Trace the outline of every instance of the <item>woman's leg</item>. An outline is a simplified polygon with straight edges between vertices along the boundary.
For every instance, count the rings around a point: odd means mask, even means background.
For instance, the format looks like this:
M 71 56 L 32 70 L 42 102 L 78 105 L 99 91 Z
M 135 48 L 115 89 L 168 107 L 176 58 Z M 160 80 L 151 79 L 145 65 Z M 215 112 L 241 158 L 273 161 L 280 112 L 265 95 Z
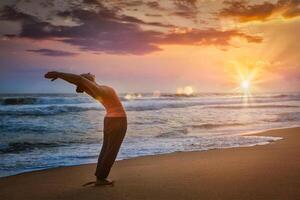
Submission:
M 127 122 L 125 117 L 125 119 L 121 118 L 113 118 L 109 119 L 111 120 L 109 124 L 110 128 L 111 131 L 109 131 L 106 149 L 100 163 L 99 168 L 97 168 L 97 175 L 96 175 L 98 179 L 106 179 L 108 176 L 112 166 L 116 158 L 123 140 L 126 132 L 127 126 Z
M 95 176 L 99 176 L 98 175 L 100 171 L 100 167 L 104 156 L 105 156 L 105 152 L 107 151 L 109 138 L 109 132 L 107 121 L 105 117 L 104 121 L 103 134 L 103 139 L 101 151 L 99 155 L 96 169 Z

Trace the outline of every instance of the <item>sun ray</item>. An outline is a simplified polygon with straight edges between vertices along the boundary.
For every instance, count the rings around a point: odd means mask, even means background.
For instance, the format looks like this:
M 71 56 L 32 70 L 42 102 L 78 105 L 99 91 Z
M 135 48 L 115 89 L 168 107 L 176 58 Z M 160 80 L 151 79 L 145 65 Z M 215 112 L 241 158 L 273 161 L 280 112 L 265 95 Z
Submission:
M 249 103 L 253 94 L 258 92 L 258 87 L 260 83 L 264 81 L 262 78 L 263 69 L 266 65 L 268 63 L 260 60 L 256 60 L 242 59 L 244 60 L 232 61 L 230 63 L 231 69 L 233 84 L 237 86 L 235 87 L 234 92 L 240 94 L 242 98 L 244 103 Z

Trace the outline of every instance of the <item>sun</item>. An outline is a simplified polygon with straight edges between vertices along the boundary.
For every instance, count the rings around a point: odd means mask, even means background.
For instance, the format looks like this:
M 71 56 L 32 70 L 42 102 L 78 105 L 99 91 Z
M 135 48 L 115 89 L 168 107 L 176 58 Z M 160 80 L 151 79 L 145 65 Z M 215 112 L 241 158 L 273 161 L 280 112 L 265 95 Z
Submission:
M 252 94 L 251 89 L 252 91 L 251 84 L 252 86 L 251 81 L 250 79 L 243 79 L 245 80 L 240 80 L 240 85 L 239 89 L 241 94 L 242 94 L 243 102 L 247 104 L 249 99 L 252 95 L 251 92 Z
M 250 81 L 246 80 L 245 80 L 241 82 L 241 87 L 243 90 L 244 91 L 249 91 L 250 87 Z
M 246 60 L 242 59 L 241 60 L 231 61 L 230 64 L 230 70 L 233 86 L 234 87 L 233 91 L 240 95 L 246 100 L 254 94 L 259 91 L 258 84 L 259 84 L 263 82 L 263 76 L 262 78 L 263 69 L 265 65 L 261 60 L 245 59 Z

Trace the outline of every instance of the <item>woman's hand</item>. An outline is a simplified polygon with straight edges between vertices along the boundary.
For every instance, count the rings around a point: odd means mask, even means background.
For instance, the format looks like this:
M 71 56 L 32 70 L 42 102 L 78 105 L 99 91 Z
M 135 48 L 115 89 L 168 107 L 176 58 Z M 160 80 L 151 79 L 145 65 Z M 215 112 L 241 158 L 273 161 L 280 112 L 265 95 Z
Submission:
M 57 79 L 60 73 L 55 71 L 51 71 L 47 73 L 43 76 L 46 77 L 44 78 L 51 79 L 51 81 L 53 81 Z

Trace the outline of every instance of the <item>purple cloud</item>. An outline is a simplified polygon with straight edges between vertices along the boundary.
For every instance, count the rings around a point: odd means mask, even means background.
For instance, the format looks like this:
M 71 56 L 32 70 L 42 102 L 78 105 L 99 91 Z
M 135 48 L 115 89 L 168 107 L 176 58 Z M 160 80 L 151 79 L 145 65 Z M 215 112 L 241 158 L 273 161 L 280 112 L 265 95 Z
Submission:
M 169 30 L 175 27 L 171 25 L 167 25 L 156 22 L 146 22 L 131 16 L 121 15 L 114 9 L 108 9 L 97 1 L 89 0 L 85 0 L 90 4 L 96 5 L 98 9 L 84 9 L 76 6 L 71 9 L 63 11 L 57 11 L 56 18 L 66 19 L 67 18 L 77 22 L 77 25 L 69 26 L 56 25 L 48 21 L 44 21 L 34 16 L 17 10 L 13 7 L 7 7 L 0 15 L 2 20 L 20 21 L 22 25 L 20 33 L 7 36 L 10 37 L 27 38 L 37 40 L 45 39 L 50 40 L 63 42 L 78 47 L 83 51 L 87 51 L 102 52 L 112 54 L 130 54 L 141 55 L 161 50 L 160 44 L 206 45 L 229 46 L 230 38 L 237 37 L 245 38 L 249 42 L 261 42 L 261 38 L 243 33 L 236 30 L 220 31 L 215 29 L 205 30 L 194 29 L 181 33 L 155 31 L 142 29 L 140 25 L 148 25 L 161 27 Z M 61 55 L 70 56 L 74 53 L 53 52 L 42 48 L 42 51 L 30 50 L 32 52 L 41 53 L 42 55 L 57 56 Z M 186 3 L 181 6 L 193 7 L 195 2 L 193 1 L 181 1 Z
M 30 49 L 26 51 L 36 53 L 46 56 L 61 57 L 70 56 L 74 56 L 79 54 L 77 53 L 71 52 L 59 50 L 47 49 L 38 49 L 36 50 Z

